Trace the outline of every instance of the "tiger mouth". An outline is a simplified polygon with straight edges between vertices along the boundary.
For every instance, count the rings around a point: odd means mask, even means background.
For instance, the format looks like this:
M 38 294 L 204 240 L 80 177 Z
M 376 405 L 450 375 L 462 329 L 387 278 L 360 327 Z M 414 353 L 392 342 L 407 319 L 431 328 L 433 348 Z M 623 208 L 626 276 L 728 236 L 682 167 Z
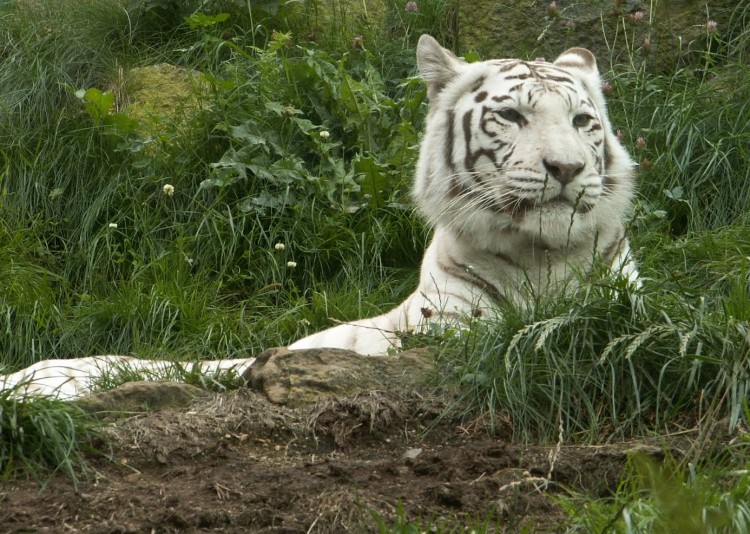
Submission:
M 519 198 L 513 203 L 512 210 L 512 215 L 525 215 L 529 212 L 545 208 L 563 207 L 567 207 L 580 214 L 585 214 L 592 210 L 594 206 L 593 204 L 579 200 L 573 202 L 561 195 L 559 195 L 545 201 L 541 201 L 537 199 L 525 198 Z

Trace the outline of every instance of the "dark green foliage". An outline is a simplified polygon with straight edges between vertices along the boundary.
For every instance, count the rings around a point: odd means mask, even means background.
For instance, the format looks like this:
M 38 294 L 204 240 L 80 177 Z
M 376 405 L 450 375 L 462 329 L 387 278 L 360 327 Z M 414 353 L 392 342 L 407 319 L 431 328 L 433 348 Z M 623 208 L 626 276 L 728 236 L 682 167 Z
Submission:
M 105 16 L 99 3 L 91 2 L 70 10 L 39 7 L 33 24 L 11 8 L 6 8 L 7 37 L 21 60 L 39 53 L 38 66 L 18 65 L 0 71 L 0 108 L 14 111 L 14 120 L 4 122 L 2 153 L 5 170 L 0 179 L 8 214 L 25 225 L 5 227 L 9 236 L 29 232 L 40 237 L 44 261 L 25 272 L 29 276 L 47 275 L 33 287 L 51 287 L 31 322 L 14 322 L 8 336 L 5 364 L 18 367 L 40 359 L 106 352 L 211 357 L 245 355 L 299 336 L 303 319 L 315 330 L 331 316 L 343 317 L 375 312 L 378 308 L 350 294 L 365 295 L 382 285 L 386 304 L 397 301 L 409 288 L 385 282 L 391 270 L 417 267 L 425 234 L 410 212 L 408 193 L 424 107 L 424 90 L 416 81 L 386 84 L 372 54 L 365 47 L 334 53 L 298 45 L 290 33 L 263 34 L 240 28 L 244 15 L 194 12 L 177 25 L 182 35 L 177 41 L 162 33 L 164 51 L 191 38 L 195 46 L 187 55 L 205 70 L 197 77 L 201 95 L 198 109 L 185 108 L 182 119 L 165 119 L 156 130 L 128 114 L 128 80 L 117 65 L 148 53 L 138 39 L 105 47 L 93 29 L 116 36 L 140 17 L 163 19 L 174 6 L 132 5 L 131 18 Z M 323 316 L 315 303 L 313 316 L 301 306 L 308 301 L 323 303 Z M 15 310 L 14 293 L 8 292 L 6 308 Z M 331 295 L 323 301 L 314 293 L 328 287 Z M 153 48 L 150 62 L 161 61 L 159 48 Z M 17 259 L 6 270 L 20 271 Z M 283 252 L 274 249 L 277 242 L 286 245 Z

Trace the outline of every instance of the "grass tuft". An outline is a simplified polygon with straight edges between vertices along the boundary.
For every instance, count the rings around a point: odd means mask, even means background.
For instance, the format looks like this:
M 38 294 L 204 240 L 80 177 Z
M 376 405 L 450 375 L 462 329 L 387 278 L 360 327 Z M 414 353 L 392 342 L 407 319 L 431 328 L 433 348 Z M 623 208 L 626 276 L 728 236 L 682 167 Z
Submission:
M 516 439 L 523 441 L 555 441 L 562 426 L 567 439 L 577 442 L 620 440 L 667 431 L 680 424 L 701 425 L 701 416 L 718 412 L 731 432 L 744 417 L 743 404 L 750 382 L 750 347 L 747 322 L 725 313 L 725 307 L 701 297 L 682 297 L 648 284 L 641 290 L 630 287 L 622 280 L 605 279 L 587 284 L 573 297 L 537 301 L 526 307 L 504 307 L 502 321 L 474 323 L 471 330 L 447 340 L 439 358 L 462 389 L 462 400 L 487 417 L 491 424 L 509 418 Z
M 747 469 L 733 470 L 710 468 L 698 472 L 694 466 L 682 466 L 671 457 L 660 463 L 640 454 L 633 454 L 629 459 L 624 478 L 612 498 L 593 500 L 585 496 L 572 494 L 557 500 L 570 516 L 568 531 L 605 532 L 619 532 L 629 534 L 660 532 L 667 534 L 690 533 L 722 533 L 745 532 L 750 528 L 750 480 Z
M 15 477 L 23 474 L 38 477 L 50 472 L 58 472 L 68 477 L 77 483 L 80 476 L 87 473 L 88 469 L 84 454 L 92 450 L 92 444 L 98 437 L 96 426 L 86 413 L 74 404 L 67 402 L 46 398 L 19 397 L 14 394 L 15 389 L 0 390 L 0 473 L 6 477 Z

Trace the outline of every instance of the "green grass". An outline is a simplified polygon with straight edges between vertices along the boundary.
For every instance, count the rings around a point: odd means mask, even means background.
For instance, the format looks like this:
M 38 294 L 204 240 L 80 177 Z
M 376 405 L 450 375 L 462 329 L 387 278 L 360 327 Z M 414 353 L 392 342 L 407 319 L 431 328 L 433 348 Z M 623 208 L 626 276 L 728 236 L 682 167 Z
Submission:
M 705 469 L 687 468 L 668 456 L 662 464 L 635 453 L 629 459 L 625 475 L 613 498 L 595 500 L 583 495 L 572 494 L 557 500 L 570 515 L 570 523 L 566 525 L 569 532 L 608 532 L 632 534 L 652 532 L 696 534 L 746 532 L 750 527 L 750 480 L 746 464 L 739 470 L 728 464 L 722 465 L 723 469 L 712 467 Z
M 611 80 L 612 94 L 608 103 L 613 122 L 619 125 L 637 160 L 641 163 L 639 192 L 647 210 L 663 210 L 669 214 L 666 222 L 670 232 L 678 234 L 716 229 L 735 224 L 747 225 L 750 211 L 750 195 L 743 185 L 750 177 L 750 167 L 746 164 L 750 156 L 750 89 L 746 81 L 750 73 L 745 60 L 750 36 L 746 21 L 750 18 L 750 6 L 738 5 L 731 17 L 729 26 L 686 44 L 680 56 L 693 59 L 676 63 L 670 72 L 653 72 L 650 57 L 632 45 L 626 58 L 615 60 L 606 77 Z M 624 21 L 615 39 L 636 39 Z M 643 140 L 642 146 L 635 143 L 639 137 Z
M 461 521 L 442 519 L 435 519 L 413 520 L 408 518 L 403 503 L 399 501 L 396 507 L 395 516 L 390 522 L 374 511 L 371 512 L 372 518 L 377 530 L 380 534 L 420 534 L 426 532 L 441 534 L 459 533 L 476 534 L 494 531 L 490 526 L 493 522 L 491 518 Z
M 77 482 L 80 476 L 88 473 L 84 452 L 93 452 L 93 443 L 99 439 L 99 432 L 96 426 L 86 413 L 74 404 L 47 398 L 21 399 L 13 395 L 13 389 L 0 391 L 0 475 L 7 479 L 24 475 L 41 477 L 52 472 L 59 472 Z
M 313 329 L 327 323 L 327 317 L 375 312 L 379 307 L 356 296 L 373 287 L 396 288 L 396 296 L 381 290 L 387 303 L 396 302 L 408 289 L 388 281 L 391 272 L 416 267 L 426 234 L 415 224 L 406 198 L 422 109 L 423 92 L 416 83 L 399 84 L 389 96 L 375 57 L 365 49 L 330 54 L 321 49 L 297 47 L 288 33 L 267 35 L 235 27 L 245 14 L 222 25 L 210 16 L 190 29 L 183 22 L 174 32 L 158 33 L 148 22 L 168 14 L 155 8 L 117 16 L 101 14 L 105 7 L 93 0 L 68 11 L 60 4 L 34 8 L 34 23 L 5 7 L 7 39 L 21 59 L 36 57 L 36 71 L 21 61 L 0 73 L 0 108 L 13 113 L 0 135 L 4 169 L 0 182 L 11 223 L 6 234 L 33 234 L 43 241 L 32 254 L 43 253 L 47 279 L 21 284 L 19 267 L 13 259 L 14 285 L 56 288 L 39 301 L 42 317 L 27 319 L 34 324 L 15 323 L 7 333 L 7 366 L 18 368 L 40 359 L 99 353 L 122 353 L 161 357 L 184 354 L 205 358 L 244 356 L 302 335 L 300 320 L 306 317 Z M 159 62 L 190 39 L 196 46 L 187 57 L 203 69 L 205 94 L 198 111 L 185 110 L 183 121 L 165 120 L 157 135 L 127 115 L 128 67 Z M 323 299 L 326 317 L 305 309 L 304 303 Z M 101 36 L 121 36 L 104 47 Z M 175 187 L 169 198 L 161 190 L 167 183 Z M 274 252 L 276 242 L 286 243 L 284 253 Z M 5 307 L 15 310 L 11 291 Z M 232 42 L 223 39 L 231 26 Z M 40 277 L 39 267 L 26 275 Z M 331 296 L 315 296 L 330 288 Z M 345 294 L 335 296 L 337 285 Z
M 696 424 L 698 416 L 725 416 L 721 424 L 731 432 L 744 425 L 745 416 L 743 409 L 750 380 L 750 345 L 748 341 L 750 231 L 740 224 L 721 231 L 696 233 L 687 238 L 672 239 L 657 232 L 642 234 L 637 242 L 644 288 L 635 291 L 621 280 L 605 277 L 581 281 L 583 288 L 567 298 L 529 299 L 529 307 L 502 307 L 503 320 L 475 322 L 469 331 L 440 338 L 440 359 L 450 373 L 449 380 L 458 380 L 464 393 L 459 405 L 470 405 L 470 413 L 483 413 L 490 427 L 509 416 L 516 439 L 523 441 L 556 441 L 560 426 L 570 441 L 593 442 L 656 434 L 687 424 Z
M 197 362 L 174 362 L 174 364 L 157 369 L 141 369 L 123 361 L 108 369 L 102 374 L 92 380 L 91 387 L 92 392 L 111 390 L 125 383 L 137 381 L 173 381 L 193 385 L 208 391 L 223 392 L 243 386 L 245 382 L 241 375 L 233 368 L 211 371 L 203 371 Z

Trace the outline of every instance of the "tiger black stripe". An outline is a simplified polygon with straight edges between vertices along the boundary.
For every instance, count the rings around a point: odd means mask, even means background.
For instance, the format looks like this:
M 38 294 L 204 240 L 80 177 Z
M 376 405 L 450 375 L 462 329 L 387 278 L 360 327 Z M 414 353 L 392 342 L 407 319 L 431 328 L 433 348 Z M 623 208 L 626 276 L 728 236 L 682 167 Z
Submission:
M 464 162 L 465 168 L 470 172 L 475 172 L 475 165 L 480 157 L 485 156 L 491 160 L 496 166 L 495 150 L 481 148 L 475 151 L 471 151 L 473 130 L 472 126 L 473 110 L 469 110 L 463 117 L 463 127 L 465 147 L 466 152 Z
M 504 95 L 500 96 L 492 96 L 491 98 L 494 102 L 501 103 L 507 101 L 511 101 L 513 100 L 510 96 Z
M 479 90 L 482 86 L 484 83 L 486 79 L 486 77 L 479 77 L 475 82 L 470 91 L 471 92 L 475 92 Z
M 446 141 L 447 145 L 443 152 L 444 154 L 446 166 L 451 170 L 451 174 L 455 176 L 457 172 L 456 166 L 453 157 L 454 150 L 455 128 L 454 126 L 455 122 L 455 113 L 450 110 L 447 114 L 447 130 Z
M 625 232 L 623 228 L 602 251 L 602 256 L 606 261 L 611 262 L 617 255 L 622 245 L 626 240 Z
M 512 260 L 509 256 L 503 253 L 499 252 L 494 252 L 493 256 L 499 259 L 503 262 L 514 268 L 517 268 L 518 266 L 516 262 Z
M 445 273 L 456 277 L 469 283 L 483 292 L 487 293 L 497 302 L 501 302 L 505 301 L 506 297 L 496 286 L 474 272 L 468 266 L 455 261 L 452 257 L 445 258 L 449 264 L 443 263 L 438 264 L 439 268 Z

